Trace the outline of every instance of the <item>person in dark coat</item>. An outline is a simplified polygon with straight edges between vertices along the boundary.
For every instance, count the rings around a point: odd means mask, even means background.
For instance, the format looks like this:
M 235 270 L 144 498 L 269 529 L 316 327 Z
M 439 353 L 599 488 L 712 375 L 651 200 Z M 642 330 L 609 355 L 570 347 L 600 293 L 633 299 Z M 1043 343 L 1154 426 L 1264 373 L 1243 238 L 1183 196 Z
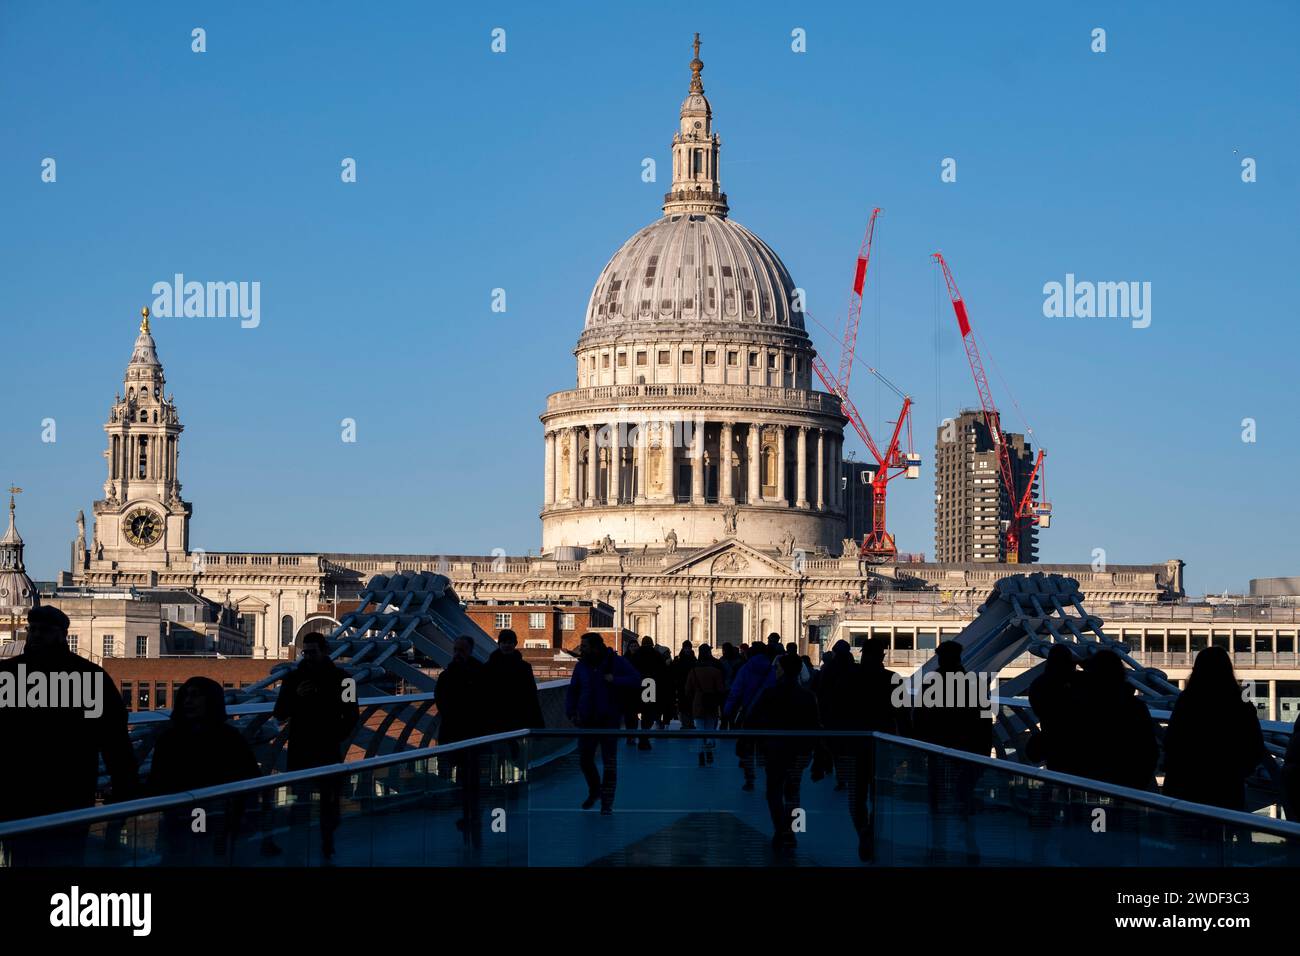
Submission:
M 1214 645 L 1199 652 L 1185 688 L 1176 700 L 1165 735 L 1165 795 L 1233 810 L 1245 810 L 1245 781 L 1267 754 L 1254 703 L 1244 700 L 1227 651 Z
M 795 846 L 794 813 L 799 808 L 802 776 L 811 761 L 818 742 L 816 737 L 776 735 L 759 739 L 765 762 L 766 796 L 774 828 L 773 847 L 788 848 Z M 793 731 L 808 731 L 821 729 L 816 697 L 798 684 L 802 661 L 795 655 L 781 655 L 774 666 L 775 682 L 761 693 L 750 711 L 745 723 L 746 729 Z
M 978 698 L 978 675 L 969 674 L 961 662 L 962 646 L 954 641 L 944 641 L 936 648 L 937 666 L 935 671 L 923 674 L 921 680 L 922 691 L 913 708 L 914 733 L 917 738 L 941 746 L 988 756 L 992 746 L 992 720 L 983 716 L 983 708 Z M 935 682 L 929 696 L 934 698 L 927 704 L 926 684 L 931 680 Z
M 1048 653 L 1043 672 L 1030 684 L 1028 696 L 1034 715 L 1038 718 L 1039 731 L 1026 747 L 1031 760 L 1044 760 L 1048 770 L 1074 774 L 1070 758 L 1077 748 L 1070 736 L 1077 731 L 1072 724 L 1077 672 L 1075 660 L 1070 648 L 1062 644 L 1054 644 Z
M 0 705 L 0 822 L 91 807 L 95 804 L 101 754 L 110 777 L 114 802 L 132 798 L 138 790 L 137 764 L 128 734 L 127 714 L 119 689 L 101 667 L 70 651 L 67 642 L 69 619 L 62 611 L 50 606 L 36 606 L 27 613 L 27 640 L 22 654 L 0 661 L 0 688 L 7 684 L 21 695 L 34 674 L 44 674 L 51 689 L 55 684 L 51 676 L 68 675 L 58 684 L 76 687 L 82 699 L 61 701 L 61 706 L 20 707 Z M 65 829 L 6 840 L 14 865 L 83 865 L 87 829 Z
M 323 634 L 315 633 L 304 636 L 300 663 L 283 677 L 273 712 L 275 719 L 287 723 L 287 767 L 290 771 L 331 765 L 344 761 L 343 744 L 351 735 L 359 719 L 355 682 L 330 659 L 328 640 Z M 339 799 L 342 777 L 333 776 L 319 778 L 321 849 L 328 860 L 334 855 L 334 834 L 339 824 Z M 299 801 L 294 805 L 308 809 L 311 787 L 301 787 Z
M 906 709 L 896 704 L 895 692 L 902 684 L 901 676 L 884 666 L 888 638 L 873 637 L 863 646 L 855 681 L 857 706 L 840 720 L 845 720 L 846 729 L 901 735 L 906 731 Z M 859 838 L 858 857 L 865 863 L 874 857 L 875 776 L 875 748 L 867 741 L 851 749 L 845 772 L 851 818 Z M 841 656 L 837 645 L 835 657 Z
M 651 729 L 657 721 L 662 727 L 667 706 L 664 702 L 665 696 L 671 696 L 670 684 L 667 667 L 652 638 L 646 635 L 630 660 L 641 678 L 635 691 L 638 704 L 642 729 Z M 651 750 L 651 745 L 648 737 L 642 736 L 637 743 L 640 750 Z
M 709 645 L 702 645 L 696 664 L 688 676 L 684 691 L 685 706 L 701 729 L 708 731 L 717 730 L 720 714 L 726 695 L 723 673 L 712 655 Z M 705 767 L 713 764 L 716 741 L 707 737 L 702 739 L 698 757 L 699 767 Z
M 816 692 L 821 718 L 827 730 L 865 730 L 860 681 L 861 675 L 848 641 L 840 640 L 835 644 L 822 667 Z M 852 742 L 844 738 L 830 738 L 830 748 L 834 756 L 836 782 L 835 787 L 837 791 L 846 789 L 856 749 Z
M 1293 823 L 1300 819 L 1300 734 L 1293 729 L 1284 758 L 1282 773 L 1284 804 L 1287 819 Z
M 685 701 L 685 686 L 690 674 L 697 662 L 690 640 L 684 642 L 678 656 L 674 659 L 670 669 L 674 704 L 673 711 L 680 719 L 682 729 L 691 729 L 694 725 L 693 718 Z
M 487 733 L 498 733 L 522 729 L 543 728 L 545 725 L 533 670 L 517 649 L 518 638 L 513 630 L 505 629 L 497 637 L 498 648 L 489 656 L 482 673 L 488 696 Z
M 729 692 L 723 710 L 723 718 L 733 727 L 745 728 L 748 713 L 762 692 L 775 682 L 775 673 L 767 648 L 756 643 L 750 649 L 749 660 L 740 668 Z M 756 749 L 752 739 L 742 737 L 737 739 L 736 752 L 744 776 L 743 791 L 753 791 L 755 786 Z
M 641 704 L 639 688 L 635 690 L 629 689 L 624 692 L 624 704 L 622 724 L 625 729 L 632 731 L 640 729 L 640 712 Z M 639 649 L 639 642 L 634 637 L 624 641 L 623 650 L 623 657 L 635 667 L 635 657 Z M 626 741 L 628 746 L 635 746 L 638 742 L 638 736 L 627 736 Z
M 150 794 L 158 795 L 197 790 L 261 776 L 261 769 L 252 749 L 239 730 L 227 722 L 225 692 L 218 682 L 198 675 L 187 680 L 177 691 L 168 724 L 155 743 L 146 788 Z M 164 859 L 170 863 L 193 863 L 201 846 L 226 863 L 241 822 L 247 799 L 241 795 L 222 802 L 221 813 L 208 812 L 203 833 L 193 833 L 191 807 L 170 808 L 164 811 L 161 831 Z M 203 836 L 211 837 L 211 846 L 204 847 Z
M 1073 744 L 1064 759 L 1077 775 L 1140 790 L 1151 789 L 1160 751 L 1147 705 L 1135 697 L 1135 687 L 1127 681 L 1123 660 L 1111 650 L 1100 650 L 1085 660 L 1081 673 L 1071 681 L 1077 691 L 1071 695 L 1075 709 L 1067 725 Z
M 607 647 L 599 634 L 590 632 L 582 635 L 579 661 L 575 666 L 566 694 L 566 714 L 574 726 L 585 729 L 618 729 L 622 710 L 621 693 L 626 689 L 640 686 L 641 676 L 627 660 Z M 603 816 L 612 814 L 617 781 L 617 738 L 613 736 L 584 736 L 579 737 L 579 761 L 589 792 L 581 807 L 590 810 L 599 799 Z M 600 746 L 603 775 L 596 770 L 595 751 Z
M 437 740 L 441 746 L 492 734 L 492 687 L 486 665 L 473 657 L 473 640 L 463 635 L 455 641 L 451 660 L 441 673 L 435 686 L 435 701 L 440 721 Z M 479 797 L 481 789 L 479 747 L 467 747 L 454 751 L 448 763 L 455 768 L 462 799 L 462 815 L 455 824 L 469 844 L 476 848 L 481 844 Z
M 912 708 L 913 732 L 918 739 L 943 747 L 988 756 L 992 746 L 992 721 L 984 717 L 979 697 L 978 675 L 969 674 L 962 663 L 962 646 L 954 641 L 944 641 L 936 648 L 937 666 L 934 671 L 921 673 L 920 693 Z M 966 865 L 977 865 L 980 859 L 973 826 L 975 787 L 981 772 L 978 767 L 948 756 L 932 754 L 927 757 L 928 792 L 932 833 L 930 864 L 942 863 L 941 856 L 956 842 L 946 831 L 954 822 L 962 832 Z

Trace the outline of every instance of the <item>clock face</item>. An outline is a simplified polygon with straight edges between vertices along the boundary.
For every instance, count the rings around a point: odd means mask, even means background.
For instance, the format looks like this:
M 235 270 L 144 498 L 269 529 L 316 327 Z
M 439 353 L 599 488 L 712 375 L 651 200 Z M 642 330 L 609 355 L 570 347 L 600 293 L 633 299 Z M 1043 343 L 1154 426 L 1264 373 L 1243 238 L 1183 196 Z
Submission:
M 124 520 L 124 534 L 127 540 L 133 545 L 140 548 L 147 548 L 161 539 L 164 528 L 164 520 L 154 512 L 146 508 L 137 508 L 128 513 Z

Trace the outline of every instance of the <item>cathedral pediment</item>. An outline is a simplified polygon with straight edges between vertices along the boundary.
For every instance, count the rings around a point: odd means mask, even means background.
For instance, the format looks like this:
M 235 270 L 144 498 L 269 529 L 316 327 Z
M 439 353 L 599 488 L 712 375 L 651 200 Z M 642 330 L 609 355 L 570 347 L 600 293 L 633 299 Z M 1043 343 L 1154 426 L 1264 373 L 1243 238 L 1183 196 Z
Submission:
M 665 576 L 691 577 L 778 577 L 795 579 L 799 576 L 777 558 L 757 550 L 735 539 L 729 539 L 693 552 L 663 571 Z

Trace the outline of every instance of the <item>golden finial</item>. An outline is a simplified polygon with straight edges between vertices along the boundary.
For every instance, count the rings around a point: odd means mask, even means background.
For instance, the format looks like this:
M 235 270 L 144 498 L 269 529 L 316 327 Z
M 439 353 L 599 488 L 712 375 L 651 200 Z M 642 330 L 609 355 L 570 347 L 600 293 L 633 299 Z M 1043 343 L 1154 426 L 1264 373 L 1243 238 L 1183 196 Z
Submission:
M 692 76 L 690 84 L 690 91 L 694 93 L 702 93 L 703 91 L 701 72 L 703 68 L 703 64 L 699 57 L 700 41 L 698 31 L 694 35 L 693 47 L 694 51 L 694 57 L 690 63 L 690 67 L 692 71 Z
M 145 307 L 141 309 L 142 320 L 140 328 L 141 333 L 150 333 L 149 318 L 150 313 L 148 307 Z

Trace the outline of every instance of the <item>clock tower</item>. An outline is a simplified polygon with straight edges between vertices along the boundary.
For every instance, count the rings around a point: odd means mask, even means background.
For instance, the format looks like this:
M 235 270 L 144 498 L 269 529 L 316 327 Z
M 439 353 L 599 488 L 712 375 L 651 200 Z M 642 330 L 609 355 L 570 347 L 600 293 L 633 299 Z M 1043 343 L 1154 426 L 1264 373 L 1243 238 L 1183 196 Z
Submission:
M 184 561 L 189 549 L 188 532 L 192 506 L 180 498 L 178 442 L 183 429 L 172 396 L 164 396 L 165 378 L 150 329 L 149 312 L 146 307 L 126 373 L 122 392 L 115 397 L 105 428 L 108 440 L 104 455 L 108 465 L 103 498 L 94 502 L 94 538 L 87 555 L 87 567 L 96 570 L 166 570 L 173 561 Z

